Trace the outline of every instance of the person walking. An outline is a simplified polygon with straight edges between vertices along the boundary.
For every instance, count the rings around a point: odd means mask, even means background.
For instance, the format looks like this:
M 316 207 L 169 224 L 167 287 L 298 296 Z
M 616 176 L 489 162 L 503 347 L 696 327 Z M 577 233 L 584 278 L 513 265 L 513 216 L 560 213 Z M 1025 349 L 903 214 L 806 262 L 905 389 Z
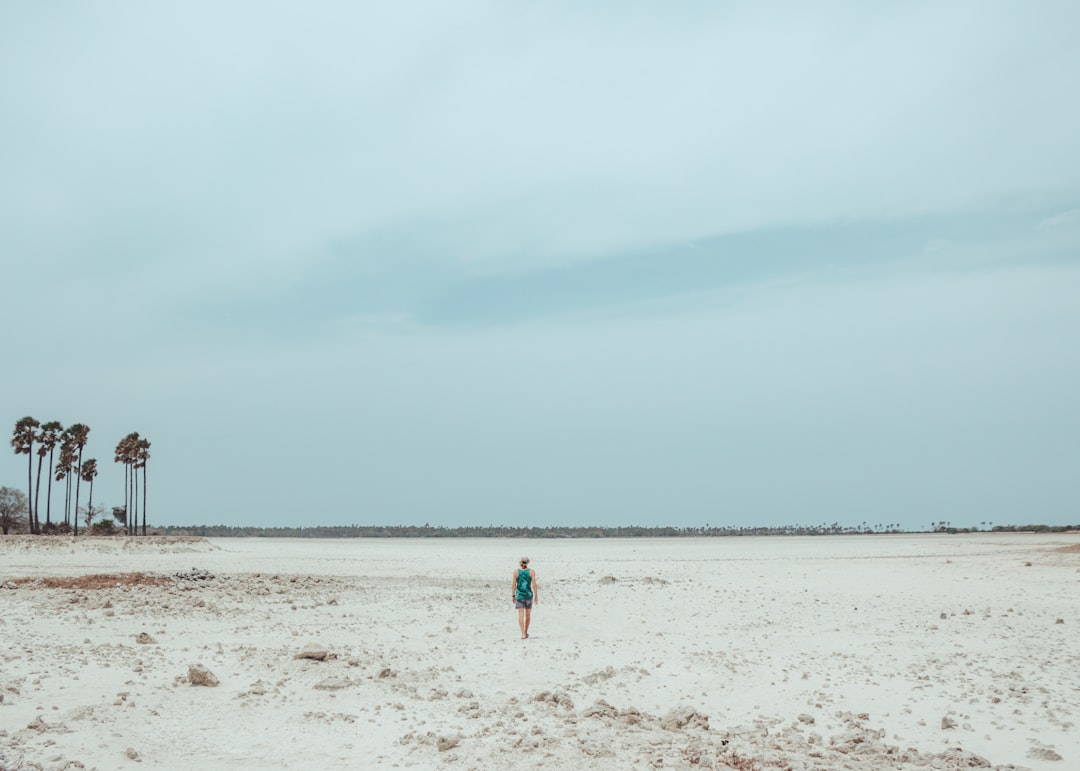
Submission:
M 528 632 L 531 620 L 531 610 L 534 604 L 538 603 L 538 584 L 535 572 L 529 568 L 529 558 L 523 556 L 520 561 L 518 570 L 514 571 L 512 597 L 515 606 L 518 610 L 518 617 L 521 639 L 527 639 L 529 636 Z

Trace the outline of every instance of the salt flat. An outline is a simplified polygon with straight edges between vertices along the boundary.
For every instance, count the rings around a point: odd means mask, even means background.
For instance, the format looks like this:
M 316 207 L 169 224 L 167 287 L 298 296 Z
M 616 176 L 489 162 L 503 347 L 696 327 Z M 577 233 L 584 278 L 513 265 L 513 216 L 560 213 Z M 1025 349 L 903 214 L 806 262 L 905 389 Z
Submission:
M 977 767 L 1080 768 L 1080 535 L 977 534 L 945 535 L 593 540 L 425 539 L 421 540 L 65 539 L 0 538 L 0 585 L 0 648 L 0 768 L 301 769 L 439 767 L 907 769 Z M 140 571 L 196 577 L 193 568 L 213 578 L 105 588 L 51 588 L 18 579 Z M 512 571 L 523 552 L 530 556 L 542 589 L 529 640 L 520 641 L 509 593 Z M 199 664 L 219 679 L 217 687 L 192 686 L 188 667 Z M 327 651 L 325 661 L 295 657 L 311 642 Z

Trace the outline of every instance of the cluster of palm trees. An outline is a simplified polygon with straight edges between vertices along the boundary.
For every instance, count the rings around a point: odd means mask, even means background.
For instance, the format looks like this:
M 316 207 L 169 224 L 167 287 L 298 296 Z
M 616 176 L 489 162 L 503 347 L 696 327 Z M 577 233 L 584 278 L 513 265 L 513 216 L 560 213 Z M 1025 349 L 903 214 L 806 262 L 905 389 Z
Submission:
M 115 449 L 114 462 L 124 463 L 125 477 L 125 506 L 121 509 L 114 509 L 114 514 L 118 516 L 122 511 L 128 535 L 138 535 L 138 496 L 139 488 L 137 470 L 142 469 L 143 482 L 142 487 L 142 535 L 146 535 L 147 524 L 146 511 L 146 466 L 150 455 L 149 450 L 151 443 L 136 432 L 132 432 L 119 441 Z
M 81 482 L 88 482 L 89 488 L 86 510 L 86 524 L 89 529 L 95 511 L 93 507 L 93 483 L 98 474 L 97 459 L 83 457 L 90 432 L 89 426 L 78 422 L 66 428 L 58 421 L 41 422 L 29 416 L 16 421 L 11 442 L 16 454 L 24 454 L 28 456 L 27 499 L 29 529 L 32 534 L 70 529 L 74 536 L 79 533 Z M 141 468 L 143 472 L 143 534 L 146 534 L 146 465 L 149 458 L 150 442 L 133 433 L 123 438 L 117 446 L 115 460 L 125 464 L 125 505 L 122 510 L 129 534 L 137 534 L 137 520 L 126 515 L 132 509 L 138 489 L 135 470 Z M 65 483 L 63 520 L 53 524 L 51 517 L 51 494 L 53 480 Z M 41 478 L 46 456 L 48 460 L 45 519 L 42 524 L 40 508 Z M 33 455 L 38 458 L 35 482 Z

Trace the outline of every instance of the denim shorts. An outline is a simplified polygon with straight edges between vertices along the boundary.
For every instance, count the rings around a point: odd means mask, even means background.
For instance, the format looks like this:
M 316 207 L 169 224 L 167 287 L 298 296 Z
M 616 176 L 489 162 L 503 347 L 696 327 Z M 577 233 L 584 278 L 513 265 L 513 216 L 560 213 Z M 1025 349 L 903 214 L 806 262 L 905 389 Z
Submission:
M 516 609 L 531 609 L 533 605 L 533 600 L 518 600 L 516 599 L 514 604 Z

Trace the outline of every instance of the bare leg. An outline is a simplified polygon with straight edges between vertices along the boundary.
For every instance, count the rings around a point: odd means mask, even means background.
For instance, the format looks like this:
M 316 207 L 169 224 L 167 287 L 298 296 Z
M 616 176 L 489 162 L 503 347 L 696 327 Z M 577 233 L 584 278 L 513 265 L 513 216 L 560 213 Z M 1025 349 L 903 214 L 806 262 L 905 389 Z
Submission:
M 527 620 L 529 611 L 519 608 L 518 613 L 519 626 L 522 639 L 527 638 Z
M 524 609 L 523 635 L 526 639 L 528 637 L 528 633 L 529 627 L 531 620 L 531 609 Z

